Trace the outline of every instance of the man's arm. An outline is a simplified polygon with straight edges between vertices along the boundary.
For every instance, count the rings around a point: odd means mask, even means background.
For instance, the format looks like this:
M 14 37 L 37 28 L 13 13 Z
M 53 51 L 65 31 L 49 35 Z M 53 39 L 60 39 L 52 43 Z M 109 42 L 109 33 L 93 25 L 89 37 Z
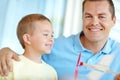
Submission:
M 120 74 L 119 74 L 117 75 L 116 75 L 114 80 L 120 80 Z
M 5 76 L 7 76 L 9 71 L 12 71 L 12 59 L 17 60 L 15 61 L 19 61 L 19 58 L 17 54 L 9 48 L 5 47 L 7 48 L 4 48 L 0 49 L 0 75 Z

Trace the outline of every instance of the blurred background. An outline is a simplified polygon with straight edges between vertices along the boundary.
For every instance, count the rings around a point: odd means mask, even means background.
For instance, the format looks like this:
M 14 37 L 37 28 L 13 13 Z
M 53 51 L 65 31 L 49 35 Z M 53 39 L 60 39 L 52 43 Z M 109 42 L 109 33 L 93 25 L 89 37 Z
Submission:
M 82 30 L 82 0 L 0 0 L 0 8 L 1 6 L 0 15 L 0 48 L 7 47 L 9 47 L 15 51 L 20 54 L 22 54 L 23 50 L 18 40 L 16 35 L 16 31 L 17 25 L 20 19 L 24 16 L 28 14 L 34 13 L 38 13 L 43 14 L 51 20 L 54 28 L 54 38 L 56 38 L 62 35 L 68 37 L 69 35 L 76 34 Z M 114 2 L 115 7 L 116 11 L 117 21 L 115 26 L 112 30 L 110 34 L 110 38 L 111 37 L 119 41 L 120 43 L 120 36 L 119 38 L 120 30 L 120 15 L 119 17 L 120 12 L 120 8 L 119 3 L 120 5 L 120 0 L 113 0 Z

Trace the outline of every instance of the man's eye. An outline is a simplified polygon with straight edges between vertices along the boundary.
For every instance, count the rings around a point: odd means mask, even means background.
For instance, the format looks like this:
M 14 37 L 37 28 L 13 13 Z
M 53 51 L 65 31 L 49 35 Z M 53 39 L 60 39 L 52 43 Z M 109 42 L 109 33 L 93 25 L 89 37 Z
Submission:
M 101 19 L 106 18 L 103 16 L 98 17 Z
M 106 17 L 104 16 L 100 16 L 99 19 L 103 21 L 104 20 L 106 20 Z
M 89 16 L 85 16 L 86 19 L 91 19 L 93 17 Z

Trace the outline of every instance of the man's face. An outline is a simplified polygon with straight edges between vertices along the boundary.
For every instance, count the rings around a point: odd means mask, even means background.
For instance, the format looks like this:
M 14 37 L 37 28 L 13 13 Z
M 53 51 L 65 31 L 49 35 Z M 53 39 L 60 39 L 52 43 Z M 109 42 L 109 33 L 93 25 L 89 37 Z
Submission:
M 111 16 L 112 16 L 112 15 L 109 10 L 109 3 L 106 1 L 87 1 L 84 6 L 83 19 L 83 31 L 85 35 L 87 40 L 94 42 L 97 42 L 102 40 L 106 40 L 108 36 L 110 31 L 114 24 L 116 19 L 114 16 L 113 20 Z

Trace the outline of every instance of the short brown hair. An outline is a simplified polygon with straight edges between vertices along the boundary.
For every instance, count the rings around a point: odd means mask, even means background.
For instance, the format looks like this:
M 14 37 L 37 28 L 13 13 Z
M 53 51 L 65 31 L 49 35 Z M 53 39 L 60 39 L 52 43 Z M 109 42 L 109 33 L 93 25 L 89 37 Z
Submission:
M 111 18 L 112 16 L 112 20 L 115 15 L 115 9 L 114 4 L 112 0 L 84 0 L 82 6 L 82 10 L 84 13 L 84 6 L 87 1 L 107 1 L 109 4 L 109 11 L 110 11 L 112 15 Z
M 26 33 L 28 33 L 32 35 L 33 32 L 35 28 L 32 26 L 33 22 L 38 21 L 45 21 L 46 20 L 50 22 L 51 24 L 51 22 L 48 18 L 41 14 L 30 14 L 28 15 L 27 15 L 21 19 L 19 23 L 18 22 L 17 32 L 17 36 L 23 48 L 25 48 L 24 42 L 23 39 L 23 35 Z

